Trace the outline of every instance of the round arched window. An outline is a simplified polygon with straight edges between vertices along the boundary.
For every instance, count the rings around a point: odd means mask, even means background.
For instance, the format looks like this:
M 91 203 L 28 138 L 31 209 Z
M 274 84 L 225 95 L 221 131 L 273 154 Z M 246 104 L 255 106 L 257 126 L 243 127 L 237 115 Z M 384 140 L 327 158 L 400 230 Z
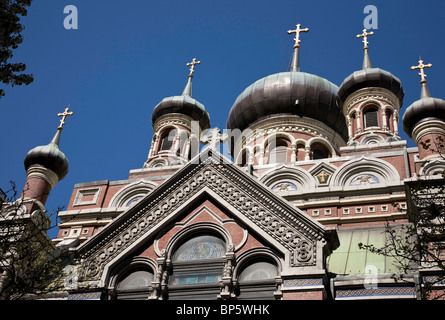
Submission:
M 201 233 L 195 235 L 179 245 L 172 255 L 172 273 L 169 279 L 169 299 L 188 299 L 191 295 L 196 299 L 216 299 L 220 291 L 219 281 L 221 280 L 223 272 L 224 262 L 223 258 L 226 252 L 226 245 L 224 240 L 214 235 Z
M 267 279 L 274 279 L 278 274 L 278 270 L 276 265 L 266 261 L 261 261 L 250 264 L 242 270 L 239 276 L 239 280 L 242 281 L 262 280 Z
M 226 250 L 224 241 L 216 236 L 206 234 L 202 234 L 192 238 L 184 243 L 178 247 L 173 256 L 173 261 L 181 261 L 200 260 L 220 258 L 224 255 Z
M 120 290 L 137 289 L 140 288 L 149 287 L 150 283 L 152 282 L 154 278 L 154 274 L 152 272 L 145 270 L 136 270 L 138 271 L 133 271 L 128 273 L 122 277 L 117 286 L 117 289 Z
M 275 293 L 277 289 L 276 278 L 280 274 L 277 265 L 268 259 L 256 259 L 253 261 L 249 261 L 241 270 L 238 274 L 238 299 L 256 299 L 262 300 L 275 299 Z

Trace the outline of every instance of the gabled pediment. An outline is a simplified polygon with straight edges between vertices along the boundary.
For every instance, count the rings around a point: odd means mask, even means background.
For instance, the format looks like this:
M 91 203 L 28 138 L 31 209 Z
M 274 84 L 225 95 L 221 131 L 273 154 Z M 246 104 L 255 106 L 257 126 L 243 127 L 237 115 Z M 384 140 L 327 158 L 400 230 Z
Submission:
M 114 263 L 127 252 L 133 250 L 141 243 L 154 236 L 187 209 L 187 206 L 204 193 L 207 197 L 217 202 L 231 212 L 233 216 L 277 248 L 284 254 L 288 268 L 294 268 L 321 265 L 322 259 L 338 246 L 338 239 L 335 231 L 329 230 L 274 193 L 256 179 L 244 172 L 217 151 L 207 149 L 162 184 L 133 207 L 119 216 L 99 233 L 79 247 L 77 251 L 81 266 L 81 280 L 99 280 L 107 267 Z

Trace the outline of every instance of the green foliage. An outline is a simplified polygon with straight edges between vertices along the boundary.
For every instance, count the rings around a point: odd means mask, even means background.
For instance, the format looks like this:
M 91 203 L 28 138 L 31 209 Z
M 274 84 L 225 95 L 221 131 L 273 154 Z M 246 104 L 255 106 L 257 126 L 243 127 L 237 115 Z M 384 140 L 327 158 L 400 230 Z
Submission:
M 18 46 L 23 40 L 21 33 L 24 29 L 24 27 L 20 22 L 20 16 L 27 16 L 27 9 L 31 4 L 31 0 L 0 0 L 0 81 L 4 84 L 13 86 L 25 84 L 26 85 L 30 84 L 34 79 L 33 74 L 23 74 L 26 68 L 25 63 L 12 63 L 8 61 L 13 58 L 13 50 L 18 48 Z M 5 91 L 0 88 L 0 97 L 5 96 Z
M 424 179 L 421 175 L 416 181 L 406 182 L 407 200 L 407 208 L 406 213 L 410 223 L 402 226 L 386 225 L 385 235 L 388 240 L 383 248 L 372 245 L 359 244 L 359 248 L 370 252 L 388 257 L 392 257 L 399 272 L 393 275 L 394 280 L 403 280 L 404 276 L 417 273 L 420 269 L 423 275 L 428 275 L 421 278 L 420 295 L 422 299 L 445 299 L 445 292 L 435 290 L 445 283 L 445 171 L 436 179 Z M 428 138 L 421 143 L 422 147 L 437 155 L 434 159 L 444 160 L 444 139 L 441 135 L 432 140 Z M 426 160 L 421 166 L 426 166 L 430 160 Z
M 48 216 L 46 211 L 36 210 L 30 212 L 25 208 L 29 202 L 22 198 L 16 199 L 17 194 L 15 184 L 11 181 L 11 189 L 5 192 L 8 196 L 4 203 L 0 205 L 0 300 L 32 299 L 36 297 L 44 297 L 46 294 L 64 290 L 64 280 L 66 276 L 63 271 L 64 267 L 71 262 L 69 253 L 58 250 L 47 235 L 47 231 L 51 228 L 49 221 L 57 215 L 58 211 L 52 213 Z

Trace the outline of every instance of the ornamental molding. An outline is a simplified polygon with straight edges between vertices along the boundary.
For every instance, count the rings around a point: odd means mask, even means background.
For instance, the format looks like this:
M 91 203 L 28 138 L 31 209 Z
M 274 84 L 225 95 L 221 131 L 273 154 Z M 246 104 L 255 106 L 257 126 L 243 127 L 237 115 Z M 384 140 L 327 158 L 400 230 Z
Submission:
M 420 140 L 426 135 L 438 135 L 445 136 L 445 129 L 443 125 L 443 121 L 432 118 L 431 119 L 427 119 L 415 125 L 412 131 L 412 135 L 414 142 L 418 145 Z M 431 136 L 431 143 L 434 150 L 439 148 L 434 144 L 440 144 L 440 142 L 436 140 L 438 138 Z
M 390 107 L 396 110 L 394 111 L 400 110 L 400 104 L 397 97 L 393 93 L 381 88 L 365 88 L 355 92 L 348 97 L 345 101 L 343 105 L 343 114 L 349 114 L 353 108 L 357 106 L 357 104 L 363 105 L 364 102 L 370 101 L 374 101 L 381 106 L 386 106 L 381 102 L 383 101 L 387 103 L 389 108 Z
M 26 173 L 28 179 L 31 178 L 36 178 L 41 179 L 45 181 L 50 185 L 51 189 L 58 183 L 59 179 L 56 173 L 52 171 L 52 170 L 39 165 L 33 165 L 28 168 Z
M 308 135 L 312 137 L 318 137 L 324 139 L 329 145 L 330 149 L 335 150 L 346 144 L 339 134 L 320 121 L 313 119 L 289 115 L 283 116 L 275 116 L 272 118 L 260 120 L 245 130 L 239 135 L 244 139 L 238 139 L 235 143 L 235 159 L 242 149 L 243 146 L 253 146 L 257 147 L 264 146 L 265 141 L 269 139 L 272 136 L 287 133 L 300 133 Z M 302 140 L 291 137 L 290 141 L 292 145 Z M 285 124 L 283 124 L 283 119 L 285 120 Z
M 209 157 L 198 165 L 189 164 L 136 205 L 118 217 L 100 233 L 86 242 L 78 248 L 79 260 L 81 265 L 80 280 L 92 282 L 100 281 L 105 267 L 109 264 L 128 248 L 141 239 L 151 229 L 165 227 L 162 223 L 173 213 L 178 210 L 183 210 L 185 204 L 206 187 L 244 216 L 244 220 L 248 220 L 268 236 L 272 238 L 289 252 L 289 267 L 296 267 L 315 266 L 322 259 L 316 255 L 322 255 L 325 250 L 321 250 L 327 243 L 326 237 L 332 237 L 333 242 L 328 244 L 328 252 L 338 247 L 338 239 L 335 232 L 329 234 L 322 225 L 294 207 L 282 198 L 275 195 L 261 184 L 254 180 L 231 163 L 221 163 L 223 156 L 218 153 L 221 158 L 213 156 Z
M 166 114 L 168 115 L 161 116 L 155 123 L 153 127 L 153 132 L 158 132 L 166 127 L 170 126 L 179 129 L 177 126 L 181 126 L 189 129 L 191 126 L 192 118 L 189 117 L 181 114 Z

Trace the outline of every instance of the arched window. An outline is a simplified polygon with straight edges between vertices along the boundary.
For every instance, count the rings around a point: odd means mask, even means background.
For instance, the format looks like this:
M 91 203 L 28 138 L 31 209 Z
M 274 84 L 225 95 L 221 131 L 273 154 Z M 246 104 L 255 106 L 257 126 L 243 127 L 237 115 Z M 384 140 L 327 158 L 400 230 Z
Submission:
M 288 142 L 286 140 L 282 139 L 276 139 L 278 140 L 274 143 L 269 144 L 269 150 L 268 163 L 286 163 L 287 161 Z
M 128 271 L 118 280 L 116 288 L 118 300 L 138 300 L 147 299 L 149 295 L 149 287 L 154 278 L 154 273 L 146 268 L 135 268 Z
M 127 207 L 131 207 L 133 206 L 140 201 L 143 197 L 142 195 L 137 195 L 139 196 L 136 196 L 127 201 L 125 206 Z
M 219 281 L 221 279 L 224 265 L 223 257 L 226 252 L 226 244 L 222 239 L 212 234 L 201 233 L 193 236 L 178 246 L 174 251 L 172 255 L 172 272 L 169 279 L 169 299 L 216 299 L 220 292 Z
M 239 276 L 239 281 L 243 282 L 244 281 L 255 281 L 267 279 L 274 279 L 278 274 L 278 270 L 276 265 L 271 263 L 267 261 L 259 261 L 249 265 L 242 270 Z
M 238 275 L 238 286 L 239 290 L 237 298 L 241 300 L 246 299 L 246 300 L 257 299 L 262 300 L 275 299 L 274 293 L 277 289 L 275 278 L 279 275 L 278 267 L 275 263 L 268 259 L 264 258 L 259 258 L 252 261 L 250 261 L 243 266 Z
M 378 127 L 379 125 L 379 121 L 378 108 L 373 106 L 368 108 L 364 111 L 364 124 L 365 128 L 374 127 Z
M 311 145 L 311 159 L 313 160 L 329 158 L 331 155 L 327 147 L 321 143 L 315 143 Z
M 163 151 L 170 150 L 172 149 L 175 138 L 177 131 L 176 129 L 171 129 L 166 131 L 162 134 L 161 141 L 159 151 Z
M 239 161 L 240 163 L 238 164 L 242 167 L 246 166 L 248 163 L 249 156 L 250 150 L 246 148 L 241 151 L 241 159 Z

